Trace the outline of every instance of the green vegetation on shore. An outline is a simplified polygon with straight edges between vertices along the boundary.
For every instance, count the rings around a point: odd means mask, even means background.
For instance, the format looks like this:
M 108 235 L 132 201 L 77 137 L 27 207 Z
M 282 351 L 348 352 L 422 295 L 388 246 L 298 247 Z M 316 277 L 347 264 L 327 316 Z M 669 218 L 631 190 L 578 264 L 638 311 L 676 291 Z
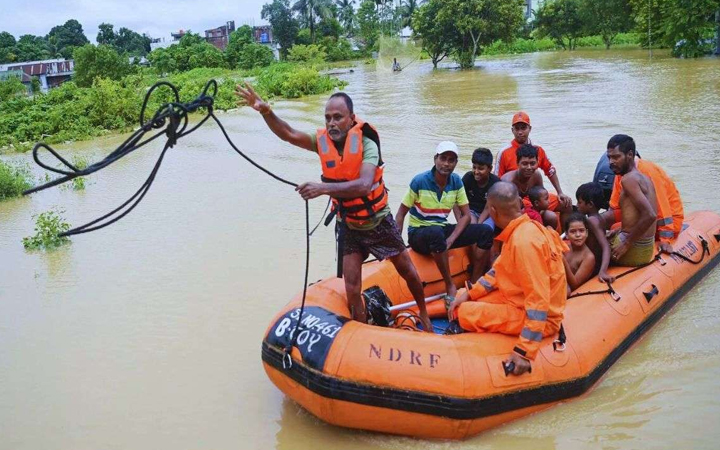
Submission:
M 517 54 L 538 52 L 563 50 L 563 48 L 556 42 L 551 39 L 547 38 L 535 39 L 518 38 L 508 43 L 498 40 L 494 42 L 483 50 L 483 55 L 489 56 L 494 55 Z M 614 37 L 612 44 L 616 47 L 640 47 L 640 37 L 634 33 L 620 33 Z M 576 48 L 605 48 L 606 46 L 601 36 L 586 36 L 578 39 L 576 43 Z
M 148 88 L 160 79 L 166 79 L 179 88 L 181 101 L 190 101 L 196 97 L 209 79 L 217 79 L 219 88 L 215 101 L 215 108 L 221 110 L 236 108 L 236 100 L 233 94 L 236 84 L 252 76 L 256 77 L 255 85 L 259 93 L 269 98 L 279 97 L 292 98 L 326 92 L 338 87 L 343 87 L 346 83 L 338 79 L 320 74 L 316 68 L 291 64 L 275 64 L 266 68 L 244 71 L 215 68 L 200 68 L 162 78 L 149 71 L 142 71 L 116 81 L 105 78 L 95 78 L 90 88 L 79 87 L 73 82 L 68 82 L 44 95 L 37 95 L 33 97 L 17 96 L 0 103 L 0 148 L 9 147 L 17 151 L 26 151 L 36 142 L 41 140 L 50 144 L 68 141 L 81 140 L 106 134 L 112 131 L 126 131 L 137 126 L 143 98 Z M 149 111 L 154 112 L 162 103 L 159 95 L 150 100 Z

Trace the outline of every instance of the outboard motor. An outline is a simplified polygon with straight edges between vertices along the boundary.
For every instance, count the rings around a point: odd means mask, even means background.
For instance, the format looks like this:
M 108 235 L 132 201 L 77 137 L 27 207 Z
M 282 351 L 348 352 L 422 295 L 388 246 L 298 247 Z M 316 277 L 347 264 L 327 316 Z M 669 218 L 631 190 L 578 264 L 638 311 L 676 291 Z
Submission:
M 615 178 L 614 172 L 610 169 L 609 160 L 606 153 L 603 153 L 596 167 L 593 179 L 594 182 L 599 183 L 602 187 L 605 201 L 605 205 L 598 205 L 607 210 L 611 196 Z

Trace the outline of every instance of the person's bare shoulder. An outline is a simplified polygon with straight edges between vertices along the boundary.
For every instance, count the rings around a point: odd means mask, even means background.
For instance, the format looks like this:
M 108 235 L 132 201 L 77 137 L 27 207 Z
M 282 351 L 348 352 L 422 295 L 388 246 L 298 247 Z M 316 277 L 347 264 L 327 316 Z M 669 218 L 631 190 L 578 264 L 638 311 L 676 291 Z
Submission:
M 501 181 L 512 182 L 514 182 L 516 177 L 517 170 L 514 170 L 507 172 L 501 177 Z

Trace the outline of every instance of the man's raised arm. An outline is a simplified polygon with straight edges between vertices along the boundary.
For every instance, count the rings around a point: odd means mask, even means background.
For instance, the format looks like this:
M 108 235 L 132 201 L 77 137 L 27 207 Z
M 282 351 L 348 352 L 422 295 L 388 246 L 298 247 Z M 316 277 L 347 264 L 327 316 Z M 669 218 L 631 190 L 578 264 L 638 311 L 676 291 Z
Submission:
M 256 93 L 250 84 L 246 82 L 244 89 L 241 85 L 237 85 L 235 93 L 240 99 L 237 106 L 250 106 L 261 114 L 271 131 L 281 139 L 298 147 L 311 151 L 315 151 L 312 139 L 309 134 L 299 131 L 293 128 L 287 123 L 278 117 L 272 110 L 269 104 L 263 101 L 261 97 Z

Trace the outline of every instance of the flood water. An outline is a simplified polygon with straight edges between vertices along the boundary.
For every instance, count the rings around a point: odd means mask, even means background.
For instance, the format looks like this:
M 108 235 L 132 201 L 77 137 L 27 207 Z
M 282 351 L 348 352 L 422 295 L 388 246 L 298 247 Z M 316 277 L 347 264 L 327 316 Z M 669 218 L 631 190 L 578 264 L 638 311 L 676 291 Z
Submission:
M 91 177 L 85 191 L 54 189 L 0 204 L 0 450 L 162 449 L 438 449 L 717 448 L 720 437 L 720 269 L 712 272 L 610 370 L 590 394 L 463 442 L 425 441 L 336 428 L 318 421 L 282 395 L 266 378 L 260 359 L 260 342 L 271 317 L 302 287 L 304 254 L 304 204 L 295 192 L 258 171 L 232 152 L 215 125 L 206 125 L 170 150 L 150 193 L 134 212 L 109 228 L 73 238 L 71 244 L 53 252 L 25 252 L 20 239 L 33 233 L 33 215 L 57 206 L 72 225 L 80 225 L 115 208 L 135 191 L 148 175 L 162 146 L 156 142 Z M 720 118 L 720 59 L 681 60 L 633 51 L 573 51 L 483 59 L 475 71 L 433 70 L 428 63 L 414 63 L 397 75 L 362 65 L 344 76 L 359 115 L 379 128 L 392 207 L 396 209 L 412 176 L 431 167 L 434 147 L 441 140 L 454 139 L 462 150 L 458 173 L 470 169 L 470 151 L 480 145 L 497 152 L 509 144 L 511 115 L 521 109 L 530 113 L 533 143 L 542 145 L 557 168 L 563 189 L 573 197 L 576 187 L 590 178 L 609 137 L 620 132 L 633 136 L 643 157 L 660 164 L 676 181 L 688 211 L 703 209 L 720 211 L 720 144 L 715 134 Z M 259 114 L 247 108 L 218 115 L 238 145 L 265 167 L 296 182 L 317 180 L 321 169 L 316 156 L 279 141 L 267 130 Z M 297 128 L 310 131 L 323 125 L 324 96 L 274 103 L 275 112 Z M 311 281 L 335 273 L 333 230 L 321 227 L 312 239 Z M 66 155 L 81 154 L 97 160 L 121 142 L 120 136 L 60 146 Z M 317 199 L 310 204 L 313 223 L 320 219 L 326 201 Z M 30 161 L 28 154 L 4 156 L 3 160 Z

